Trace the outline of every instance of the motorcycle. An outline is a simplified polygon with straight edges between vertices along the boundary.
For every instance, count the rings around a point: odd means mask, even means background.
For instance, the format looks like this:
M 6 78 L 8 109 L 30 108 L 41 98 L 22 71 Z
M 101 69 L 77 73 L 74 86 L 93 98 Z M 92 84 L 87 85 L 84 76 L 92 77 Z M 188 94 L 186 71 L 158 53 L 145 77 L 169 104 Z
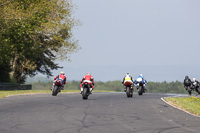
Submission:
M 58 93 L 61 92 L 62 86 L 63 88 L 62 84 L 62 80 L 58 79 L 56 79 L 55 83 L 52 88 L 52 96 L 57 96 Z
M 90 90 L 91 86 L 88 82 L 84 82 L 82 86 L 83 90 L 82 95 L 82 99 L 87 100 L 89 95 L 91 94 Z
M 196 93 L 200 94 L 200 90 L 199 85 L 197 82 L 193 82 L 195 83 L 192 83 L 192 87 L 191 88 L 192 90 L 198 92 Z M 191 95 L 190 93 L 189 95 Z
M 124 84 L 126 88 L 125 89 L 126 94 L 128 98 L 133 96 L 133 89 L 131 85 L 133 84 L 130 82 L 125 82 Z
M 138 95 L 143 95 L 144 92 L 145 94 L 144 83 L 141 81 L 136 84 L 137 85 Z
M 186 86 L 186 89 L 189 95 L 193 94 L 192 93 L 192 90 L 190 86 Z
M 186 82 L 188 83 L 184 83 L 184 86 L 189 95 L 191 95 L 192 94 L 193 86 L 190 82 Z

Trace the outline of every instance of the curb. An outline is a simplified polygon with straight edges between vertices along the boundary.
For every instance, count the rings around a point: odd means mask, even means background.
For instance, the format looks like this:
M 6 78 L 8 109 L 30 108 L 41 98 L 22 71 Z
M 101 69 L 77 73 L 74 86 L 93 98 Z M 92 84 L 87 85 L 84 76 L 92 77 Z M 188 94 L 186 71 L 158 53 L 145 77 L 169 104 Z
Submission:
M 176 109 L 180 110 L 186 113 L 196 117 L 200 118 L 200 116 L 196 115 L 192 113 L 182 109 L 171 104 L 164 99 L 165 98 L 177 97 L 181 97 L 179 96 L 171 96 L 169 97 L 162 97 L 161 99 L 162 101 Z

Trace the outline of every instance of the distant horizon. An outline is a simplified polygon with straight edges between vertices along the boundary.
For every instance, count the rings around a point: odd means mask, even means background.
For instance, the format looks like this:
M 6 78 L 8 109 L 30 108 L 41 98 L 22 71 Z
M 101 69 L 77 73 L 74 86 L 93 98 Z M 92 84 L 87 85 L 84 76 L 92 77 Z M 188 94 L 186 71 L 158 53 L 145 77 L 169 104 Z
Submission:
M 200 19 L 199 15 L 200 9 L 200 0 L 162 0 L 150 0 L 146 1 L 140 0 L 100 0 L 102 1 L 86 0 L 82 1 L 78 0 L 72 0 L 77 9 L 74 12 L 74 18 L 80 19 L 82 26 L 73 29 L 73 37 L 78 40 L 82 49 L 76 53 L 69 55 L 72 62 L 62 61 L 57 61 L 58 65 L 63 66 L 63 69 L 54 70 L 52 75 L 57 75 L 61 70 L 65 71 L 68 80 L 81 80 L 84 75 L 88 72 L 92 74 L 95 80 L 104 82 L 109 81 L 122 80 L 122 79 L 128 71 L 135 80 L 141 72 L 147 81 L 157 82 L 161 82 L 165 81 L 169 82 L 174 81 L 183 81 L 187 74 L 191 79 L 195 77 L 198 80 L 200 80 L 200 64 L 199 60 L 200 54 Z
M 95 81 L 99 81 L 103 82 L 120 80 L 120 82 L 128 71 L 135 80 L 141 72 L 147 81 L 158 82 L 173 82 L 178 81 L 182 82 L 187 74 L 191 79 L 195 78 L 200 82 L 200 64 L 199 60 L 200 54 L 200 19 L 199 15 L 200 9 L 200 0 L 162 0 L 150 0 L 146 1 L 142 0 L 102 0 L 98 1 L 90 0 L 86 0 L 82 1 L 78 0 L 73 0 L 76 9 L 72 15 L 76 19 L 80 19 L 82 25 L 73 29 L 73 36 L 82 49 L 75 53 L 67 55 L 72 62 L 55 60 L 58 65 L 63 66 L 63 69 L 53 70 L 52 73 L 54 76 L 60 73 L 60 71 L 65 71 L 68 80 L 80 81 L 84 75 L 89 71 L 93 77 Z
M 53 83 L 54 76 L 48 78 L 47 76 L 42 75 L 38 75 L 32 78 L 30 77 L 28 77 L 25 83 L 29 83 L 30 81 L 30 83 L 42 81 L 40 82 L 47 82 L 52 81 Z M 147 81 L 150 82 L 159 82 L 160 83 L 164 82 L 171 83 L 169 82 L 174 82 L 178 81 L 179 82 L 184 82 L 179 80 L 169 81 L 164 80 L 162 81 Z M 107 81 L 95 80 L 95 82 L 105 82 L 103 83 L 107 82 L 120 81 L 122 81 L 122 79 L 120 80 L 109 80 Z M 80 82 L 81 80 L 82 79 L 78 80 L 72 80 L 74 79 L 70 80 L 67 80 L 67 82 L 71 82 L 75 81 L 76 82 Z M 39 78 L 41 79 L 38 79 Z
M 144 76 L 144 77 L 147 81 L 156 82 L 162 82 L 166 81 L 167 82 L 178 81 L 183 82 L 184 79 L 186 75 L 189 76 L 190 79 L 195 78 L 199 81 L 200 81 L 200 74 L 197 73 L 196 70 L 198 70 L 199 66 L 180 66 L 182 65 L 175 66 L 171 66 L 167 65 L 169 66 L 155 66 L 152 68 L 147 66 L 135 67 L 125 67 L 127 66 L 121 67 L 123 66 L 117 67 L 106 66 L 92 67 L 82 67 L 82 69 L 79 68 L 81 67 L 69 67 L 65 66 L 64 69 L 60 69 L 52 72 L 53 75 L 55 75 L 48 79 L 53 81 L 53 77 L 57 76 L 60 72 L 60 71 L 64 71 L 66 75 L 68 81 L 80 81 L 84 75 L 88 72 L 90 72 L 93 77 L 94 77 L 95 81 L 99 81 L 103 82 L 120 80 L 120 82 L 128 71 L 135 80 L 139 75 L 141 72 Z M 48 78 L 47 77 L 47 76 L 40 74 L 36 75 Z M 156 69 L 156 73 L 154 70 L 152 73 L 152 69 Z M 192 68 L 193 69 L 188 69 L 188 68 Z M 195 71 L 191 71 L 191 70 L 195 70 Z M 184 72 L 184 73 L 181 72 L 185 71 Z

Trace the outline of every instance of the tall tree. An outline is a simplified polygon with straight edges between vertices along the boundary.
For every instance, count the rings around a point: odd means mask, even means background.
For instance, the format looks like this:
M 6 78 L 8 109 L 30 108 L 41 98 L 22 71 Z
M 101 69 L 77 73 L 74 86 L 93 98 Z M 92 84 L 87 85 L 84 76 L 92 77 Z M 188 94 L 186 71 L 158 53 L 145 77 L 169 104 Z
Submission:
M 73 9 L 72 1 L 68 0 L 4 0 L 0 0 L 0 22 L 1 26 L 0 30 L 0 34 L 1 44 L 0 51 L 5 51 L 4 55 L 0 54 L 1 57 L 0 66 L 4 67 L 5 63 L 3 60 L 9 61 L 8 65 L 12 69 L 11 76 L 19 83 L 24 83 L 27 76 L 35 76 L 38 72 L 44 74 L 48 76 L 52 76 L 51 70 L 62 68 L 57 64 L 55 62 L 56 59 L 62 59 L 67 60 L 69 54 L 75 52 L 79 49 L 77 42 L 72 39 L 72 29 L 78 22 L 71 17 Z

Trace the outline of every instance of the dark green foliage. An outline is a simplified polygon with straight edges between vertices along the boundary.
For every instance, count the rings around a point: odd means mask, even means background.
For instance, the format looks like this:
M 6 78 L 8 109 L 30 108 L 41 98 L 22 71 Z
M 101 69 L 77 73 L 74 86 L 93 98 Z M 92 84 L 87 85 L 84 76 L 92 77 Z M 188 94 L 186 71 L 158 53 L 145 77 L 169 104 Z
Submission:
M 27 77 L 28 76 L 32 77 L 39 73 L 49 76 L 53 76 L 51 71 L 62 67 L 55 63 L 57 59 L 58 60 L 68 59 L 68 54 L 75 52 L 79 49 L 77 44 L 72 37 L 72 28 L 78 23 L 71 17 L 73 8 L 71 1 L 72 0 L 9 0 L 1 0 L 0 3 L 0 67 L 1 76 L 8 78 L 6 81 L 9 81 L 9 75 L 18 83 L 24 83 Z M 4 81 L 0 79 L 0 83 Z
M 148 82 L 147 86 L 148 92 L 157 93 L 157 92 L 162 93 L 181 93 L 179 94 L 187 93 L 184 88 L 184 87 L 183 83 L 178 81 L 174 82 L 173 80 L 173 82 L 169 82 L 169 83 L 165 81 L 163 82 Z
M 9 74 L 11 71 L 9 64 L 10 63 L 6 63 L 6 60 L 4 64 L 0 64 L 0 82 L 10 82 L 10 75 Z
M 174 82 L 168 82 L 170 83 L 163 81 L 165 82 L 148 82 L 147 86 L 146 87 L 148 91 L 148 92 L 153 93 L 177 93 L 182 94 L 187 93 L 184 88 L 183 83 L 178 81 Z M 124 91 L 124 89 L 121 83 L 121 81 L 112 81 L 104 82 L 98 81 L 96 82 L 95 83 L 95 90 L 111 91 L 122 92 Z M 50 89 L 53 81 L 54 80 L 47 82 L 34 82 L 33 85 L 33 89 Z M 67 82 L 66 86 L 65 84 L 65 89 L 70 90 L 79 90 L 80 88 L 80 82 L 76 81 L 69 81 L 71 82 Z M 136 88 L 134 86 L 134 92 L 136 92 Z
M 100 90 L 115 91 L 119 92 L 123 91 L 123 87 L 121 83 L 121 81 L 109 81 L 107 82 L 96 82 L 95 87 L 96 90 Z

